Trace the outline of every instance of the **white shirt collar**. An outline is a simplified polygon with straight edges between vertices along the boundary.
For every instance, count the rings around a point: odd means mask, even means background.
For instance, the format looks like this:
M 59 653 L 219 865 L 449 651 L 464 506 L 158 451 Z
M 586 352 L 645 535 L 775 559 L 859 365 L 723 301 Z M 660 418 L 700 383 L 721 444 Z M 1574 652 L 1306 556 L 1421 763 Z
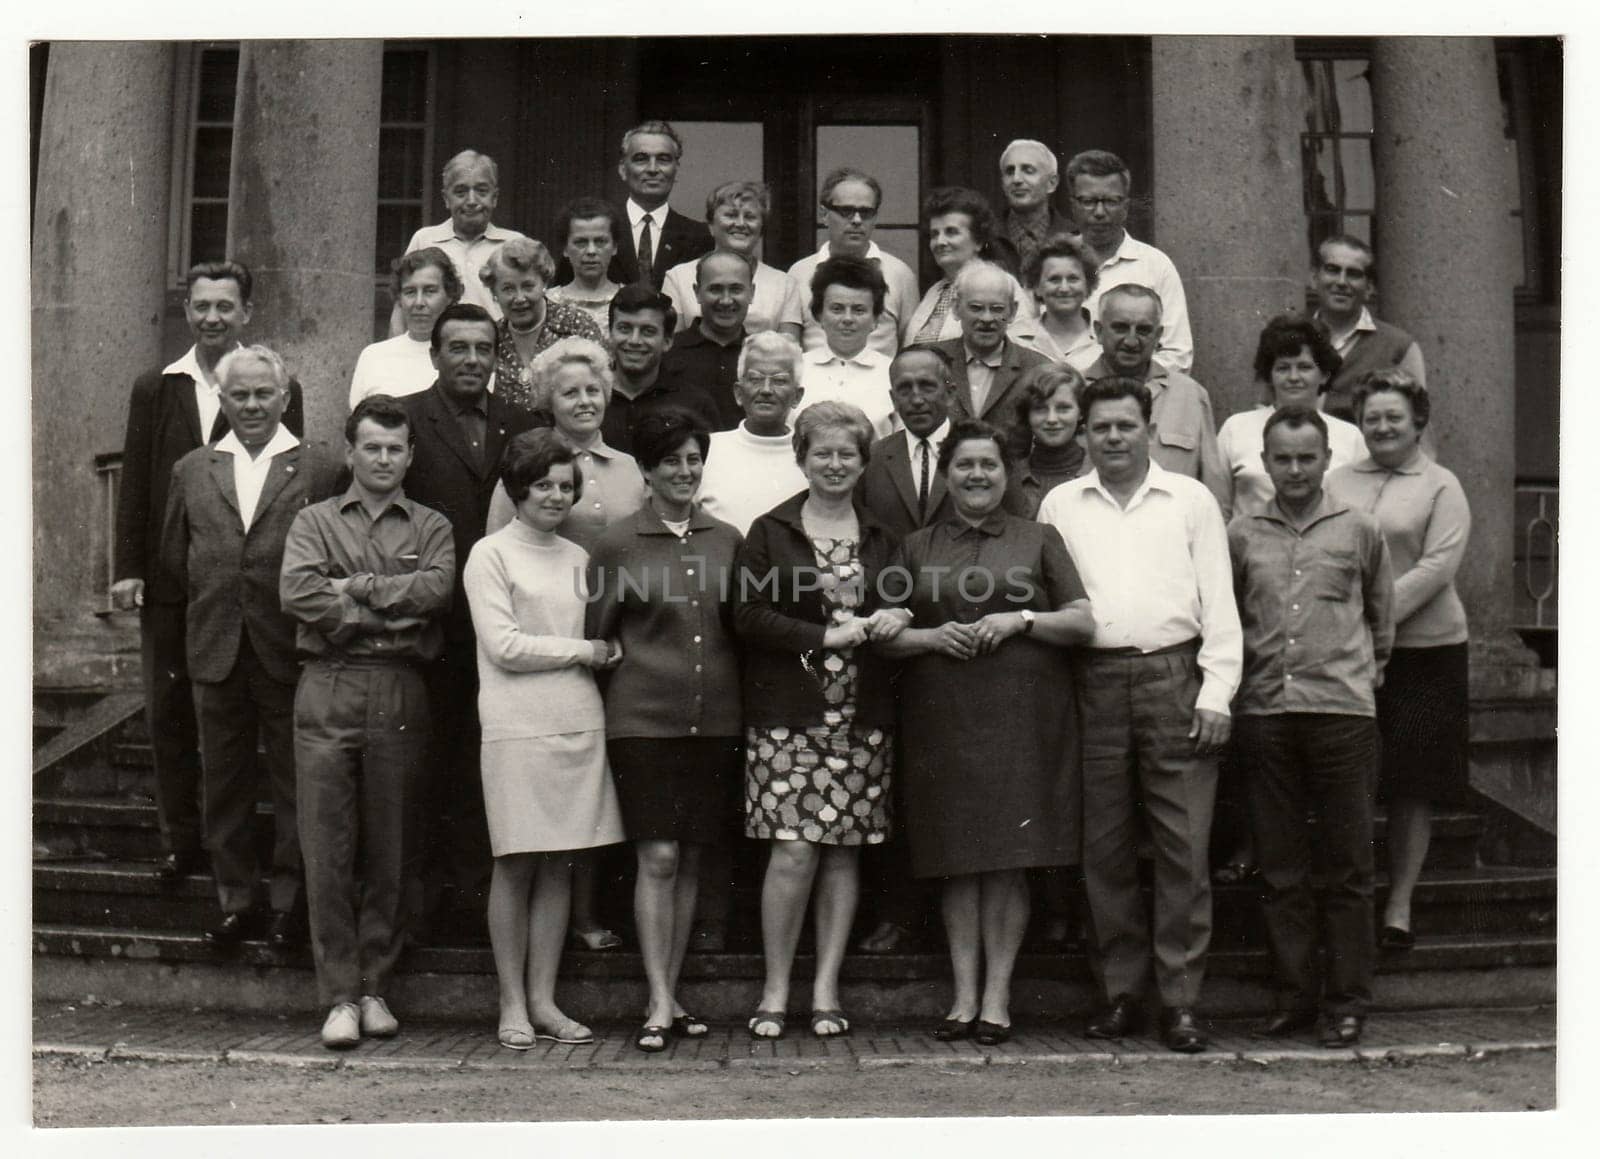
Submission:
M 948 418 L 933 432 L 926 436 L 932 450 L 936 453 L 949 433 L 952 423 Z M 908 429 L 904 429 L 903 433 L 906 439 L 908 450 L 914 453 L 921 439 Z
M 1097 468 L 1090 471 L 1085 478 L 1085 495 L 1090 491 L 1096 492 L 1113 506 L 1125 510 L 1131 510 L 1141 502 L 1146 494 L 1152 489 L 1171 494 L 1173 490 L 1169 478 L 1170 472 L 1163 468 L 1152 458 L 1149 462 L 1148 472 L 1145 479 L 1130 498 L 1125 507 L 1113 496 L 1101 481 Z
M 625 206 L 628 216 L 631 230 L 637 234 L 644 216 L 649 213 L 656 228 L 664 227 L 670 205 L 666 203 L 653 210 L 647 210 L 629 197 L 626 202 Z
M 880 351 L 873 350 L 870 344 L 854 355 L 847 357 L 835 353 L 831 348 L 825 345 L 803 352 L 803 360 L 809 364 L 825 366 L 836 362 L 866 368 L 874 368 L 887 362 L 889 358 Z
M 880 260 L 882 256 L 882 250 L 876 242 L 869 240 L 869 244 L 865 254 L 865 259 L 875 261 Z M 831 253 L 831 242 L 823 242 L 817 252 L 819 263 L 828 259 Z
M 280 422 L 278 429 L 254 461 L 262 462 L 285 452 L 299 445 L 300 440 Z M 237 456 L 249 457 L 248 452 L 231 428 L 215 445 L 215 450 Z
M 199 386 L 209 386 L 199 364 L 196 346 L 192 345 L 189 349 L 175 361 L 163 368 L 162 374 L 186 374 Z M 242 344 L 236 343 L 235 349 Z
M 1146 251 L 1151 248 L 1136 239 L 1125 230 L 1123 238 L 1117 250 L 1101 264 L 1100 269 L 1104 269 L 1120 261 L 1133 261 L 1145 256 Z

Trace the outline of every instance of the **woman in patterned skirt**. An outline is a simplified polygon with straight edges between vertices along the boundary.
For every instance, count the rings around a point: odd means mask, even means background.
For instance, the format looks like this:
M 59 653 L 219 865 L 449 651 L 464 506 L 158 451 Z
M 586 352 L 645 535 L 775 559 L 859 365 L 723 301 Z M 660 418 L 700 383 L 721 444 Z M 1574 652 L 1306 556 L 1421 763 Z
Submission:
M 874 431 L 864 412 L 845 403 L 823 402 L 803 410 L 795 421 L 794 446 L 809 488 L 756 520 L 739 554 L 735 586 L 736 630 L 746 646 L 743 702 L 746 746 L 746 836 L 770 842 L 770 857 L 762 889 L 762 926 L 766 973 L 761 1001 L 748 1026 L 753 1037 L 774 1039 L 784 1034 L 793 960 L 813 887 L 816 894 L 816 962 L 810 1029 L 820 1038 L 849 1032 L 849 1020 L 839 1007 L 838 976 L 858 897 L 858 854 L 862 845 L 882 843 L 889 835 L 892 691 L 885 666 L 864 644 L 892 639 L 909 622 L 906 613 L 880 609 L 876 582 L 893 549 L 888 534 L 852 497 L 868 458 Z

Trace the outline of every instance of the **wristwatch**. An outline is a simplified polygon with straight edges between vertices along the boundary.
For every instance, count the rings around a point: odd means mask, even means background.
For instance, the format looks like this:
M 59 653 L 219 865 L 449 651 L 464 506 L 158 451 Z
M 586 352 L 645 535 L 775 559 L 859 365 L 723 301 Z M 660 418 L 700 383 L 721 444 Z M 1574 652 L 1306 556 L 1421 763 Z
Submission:
M 1022 634 L 1027 635 L 1033 631 L 1035 625 L 1036 619 L 1034 612 L 1029 609 L 1021 609 L 1019 613 L 1024 623 Z

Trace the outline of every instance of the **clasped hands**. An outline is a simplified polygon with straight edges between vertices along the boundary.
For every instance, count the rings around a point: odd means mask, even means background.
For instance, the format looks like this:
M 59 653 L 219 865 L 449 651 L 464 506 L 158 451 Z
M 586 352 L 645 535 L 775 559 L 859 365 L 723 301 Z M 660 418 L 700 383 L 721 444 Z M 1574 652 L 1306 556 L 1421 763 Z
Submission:
M 899 636 L 911 622 L 911 614 L 899 609 L 880 609 L 868 616 L 862 617 L 851 614 L 835 621 L 826 628 L 822 647 L 829 649 L 839 649 L 856 646 L 866 642 L 886 642 Z
M 930 630 L 930 645 L 934 652 L 957 660 L 967 660 L 979 655 L 991 653 L 1005 640 L 1022 632 L 1026 626 L 1024 618 L 1018 612 L 998 612 L 988 614 L 971 623 L 950 621 Z

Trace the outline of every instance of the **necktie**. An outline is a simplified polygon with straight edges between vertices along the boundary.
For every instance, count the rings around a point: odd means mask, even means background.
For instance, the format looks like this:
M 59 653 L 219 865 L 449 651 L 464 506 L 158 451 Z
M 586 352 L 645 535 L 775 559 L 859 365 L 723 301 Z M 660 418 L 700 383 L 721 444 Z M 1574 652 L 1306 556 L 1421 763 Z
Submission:
M 938 341 L 946 318 L 948 316 L 955 288 L 952 280 L 946 280 L 941 290 L 932 312 L 913 340 L 917 343 Z
M 930 487 L 930 450 L 928 441 L 926 438 L 919 440 L 920 477 L 918 485 L 919 523 L 925 522 L 928 514 L 927 509 Z
M 652 218 L 649 213 L 643 216 L 643 224 L 638 247 L 638 258 L 639 280 L 643 282 L 652 281 L 654 252 L 652 229 Z

